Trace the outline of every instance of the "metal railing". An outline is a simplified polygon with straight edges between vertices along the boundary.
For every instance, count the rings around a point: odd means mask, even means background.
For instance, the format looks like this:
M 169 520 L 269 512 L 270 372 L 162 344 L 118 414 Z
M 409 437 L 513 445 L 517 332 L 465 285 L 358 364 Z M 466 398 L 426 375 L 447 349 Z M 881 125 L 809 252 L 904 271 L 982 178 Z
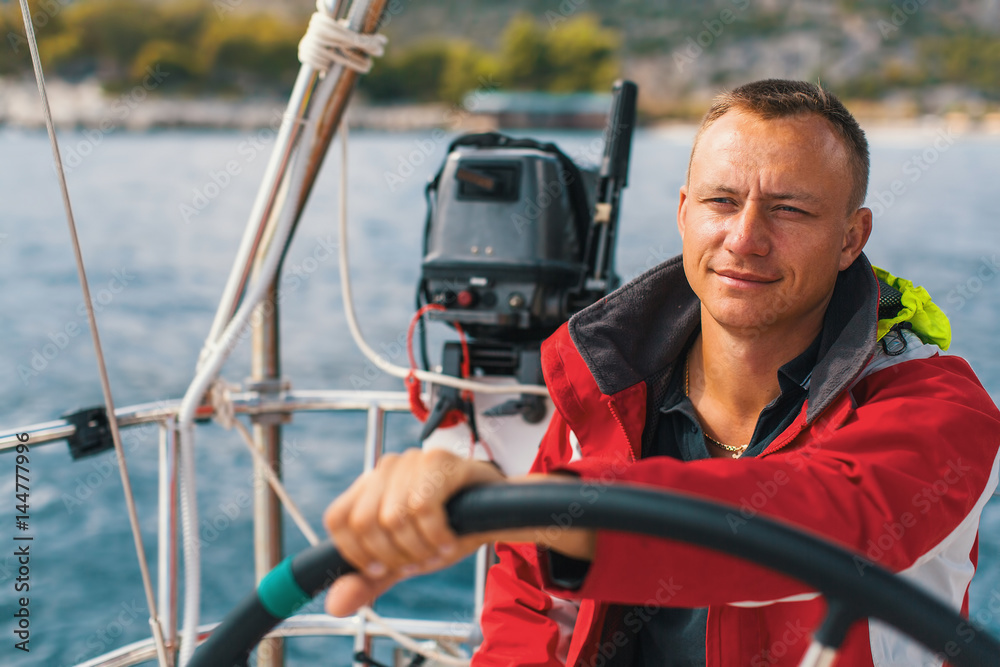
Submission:
M 122 429 L 157 423 L 160 430 L 158 457 L 159 481 L 157 567 L 157 605 L 171 659 L 178 647 L 178 503 L 178 446 L 174 420 L 181 400 L 172 400 L 116 408 L 116 416 Z M 364 440 L 363 472 L 373 469 L 384 451 L 386 414 L 409 412 L 409 399 L 405 392 L 345 390 L 287 390 L 277 394 L 249 391 L 231 395 L 235 414 L 285 416 L 298 412 L 364 412 L 367 418 Z M 315 635 L 354 636 L 354 651 L 370 652 L 373 638 L 390 636 L 387 632 L 359 615 L 343 619 L 314 614 L 305 614 L 288 619 L 267 636 L 280 637 Z M 417 639 L 469 644 L 478 635 L 477 622 L 449 622 L 413 619 L 392 618 L 384 620 L 391 629 Z M 60 419 L 8 430 L 0 430 L 0 452 L 13 451 L 18 443 L 17 434 L 27 434 L 32 447 L 59 442 L 75 435 L 77 427 L 67 419 Z M 120 648 L 82 663 L 77 667 L 122 667 L 139 664 L 156 658 L 156 649 L 151 637 Z M 474 591 L 476 618 L 482 606 L 485 555 L 479 554 Z M 214 407 L 206 404 L 198 409 L 198 421 L 208 421 L 214 416 Z M 199 626 L 199 644 L 209 635 L 216 624 Z
M 262 394 L 252 391 L 233 394 L 232 400 L 236 414 L 254 415 L 305 412 L 365 411 L 378 406 L 384 412 L 409 412 L 408 398 L 406 392 L 388 392 L 349 390 L 288 390 L 276 396 Z M 65 418 L 26 426 L 22 428 L 0 430 L 0 453 L 15 449 L 18 443 L 17 434 L 28 433 L 32 446 L 64 440 L 76 434 L 76 427 Z M 124 428 L 157 422 L 162 423 L 176 416 L 180 403 L 179 399 L 133 405 L 116 409 L 115 413 L 120 426 Z M 214 414 L 213 406 L 207 404 L 200 407 L 197 414 L 199 420 L 210 420 Z
M 366 632 L 369 638 L 390 636 L 383 630 L 369 625 L 366 631 L 366 620 L 357 616 L 341 619 L 315 614 L 304 614 L 289 618 L 267 636 L 272 637 L 333 636 L 359 636 Z M 453 622 L 391 618 L 382 619 L 393 630 L 417 639 L 453 643 L 466 643 L 476 630 L 473 624 L 465 622 Z M 120 648 L 99 657 L 77 665 L 76 667 L 128 667 L 156 658 L 156 650 L 152 639 L 146 639 Z M 199 626 L 199 643 L 207 638 L 218 624 Z

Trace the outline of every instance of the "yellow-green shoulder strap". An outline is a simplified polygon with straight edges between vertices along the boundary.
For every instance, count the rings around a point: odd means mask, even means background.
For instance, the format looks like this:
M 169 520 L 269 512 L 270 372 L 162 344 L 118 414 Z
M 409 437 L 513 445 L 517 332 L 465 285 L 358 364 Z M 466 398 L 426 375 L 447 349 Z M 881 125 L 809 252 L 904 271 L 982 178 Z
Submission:
M 951 328 L 947 315 L 934 303 L 925 288 L 914 285 L 911 281 L 897 277 L 878 267 L 873 267 L 877 278 L 899 291 L 902 306 L 894 317 L 879 320 L 877 334 L 879 341 L 894 326 L 901 322 L 909 322 L 912 330 L 924 343 L 934 344 L 946 351 L 951 343 Z

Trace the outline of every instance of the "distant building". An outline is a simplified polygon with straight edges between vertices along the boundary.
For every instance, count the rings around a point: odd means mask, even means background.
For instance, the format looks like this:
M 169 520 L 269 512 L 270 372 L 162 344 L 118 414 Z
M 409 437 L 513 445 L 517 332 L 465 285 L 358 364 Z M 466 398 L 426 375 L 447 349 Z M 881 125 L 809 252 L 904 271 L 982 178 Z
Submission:
M 499 128 L 545 128 L 600 129 L 605 126 L 612 99 L 610 94 L 584 93 L 556 94 L 533 92 L 494 92 L 471 92 L 464 100 L 463 105 L 470 115 L 466 124 L 480 128 L 488 127 Z

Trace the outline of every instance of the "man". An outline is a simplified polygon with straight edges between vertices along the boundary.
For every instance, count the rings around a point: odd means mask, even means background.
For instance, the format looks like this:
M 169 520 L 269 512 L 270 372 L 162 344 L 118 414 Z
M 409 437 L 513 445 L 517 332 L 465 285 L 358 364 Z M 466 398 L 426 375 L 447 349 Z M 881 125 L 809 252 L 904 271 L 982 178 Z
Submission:
M 964 360 L 937 354 L 951 339 L 947 320 L 923 290 L 872 267 L 862 253 L 872 228 L 872 213 L 863 207 L 868 177 L 868 145 L 858 124 L 834 96 L 808 83 L 770 80 L 752 83 L 717 98 L 695 140 L 677 217 L 684 251 L 573 318 L 542 347 L 546 381 L 557 409 L 534 464 L 543 479 L 580 478 L 649 484 L 714 499 L 734 506 L 733 530 L 760 512 L 824 536 L 920 583 L 965 612 L 976 559 L 979 515 L 996 486 L 1000 414 Z M 478 665 L 797 665 L 826 607 L 807 586 L 704 549 L 606 531 L 566 530 L 550 540 L 531 530 L 457 539 L 448 529 L 441 504 L 457 489 L 502 478 L 493 466 L 417 450 L 384 461 L 330 506 L 325 521 L 337 546 L 363 571 L 336 584 L 327 599 L 328 611 L 342 616 L 398 579 L 452 562 L 487 540 L 499 539 L 500 564 L 490 571 Z M 878 624 L 857 623 L 847 636 L 838 665 L 941 665 L 906 639 Z

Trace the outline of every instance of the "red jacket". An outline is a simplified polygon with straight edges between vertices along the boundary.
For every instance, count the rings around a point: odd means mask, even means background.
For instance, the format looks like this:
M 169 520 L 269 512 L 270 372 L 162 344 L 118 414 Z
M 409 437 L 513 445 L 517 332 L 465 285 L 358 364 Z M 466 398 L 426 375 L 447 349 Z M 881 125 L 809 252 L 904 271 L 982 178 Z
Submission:
M 792 425 L 755 458 L 685 462 L 662 456 L 639 461 L 647 425 L 647 396 L 676 359 L 699 324 L 699 304 L 684 279 L 679 257 L 662 264 L 573 318 L 543 345 L 543 368 L 556 410 L 534 464 L 534 471 L 570 470 L 593 484 L 594 494 L 608 482 L 631 482 L 663 487 L 729 503 L 740 521 L 760 513 L 799 526 L 860 553 L 926 587 L 968 613 L 968 586 L 976 566 L 979 516 L 997 484 L 1000 413 L 964 359 L 939 355 L 937 346 L 923 344 L 911 331 L 898 332 L 907 348 L 894 357 L 876 339 L 880 288 L 864 256 L 838 277 L 805 405 Z M 604 623 L 609 603 L 644 605 L 650 614 L 657 606 L 708 607 L 706 658 L 708 667 L 797 666 L 827 604 L 805 585 L 772 572 L 702 548 L 606 530 L 598 533 L 595 558 L 579 590 L 562 590 L 550 581 L 547 559 L 534 545 L 497 545 L 500 562 L 490 570 L 482 623 L 485 641 L 473 659 L 473 665 L 611 665 L 623 639 Z M 943 664 L 905 638 L 877 622 L 859 622 L 851 629 L 836 665 L 906 666 Z

